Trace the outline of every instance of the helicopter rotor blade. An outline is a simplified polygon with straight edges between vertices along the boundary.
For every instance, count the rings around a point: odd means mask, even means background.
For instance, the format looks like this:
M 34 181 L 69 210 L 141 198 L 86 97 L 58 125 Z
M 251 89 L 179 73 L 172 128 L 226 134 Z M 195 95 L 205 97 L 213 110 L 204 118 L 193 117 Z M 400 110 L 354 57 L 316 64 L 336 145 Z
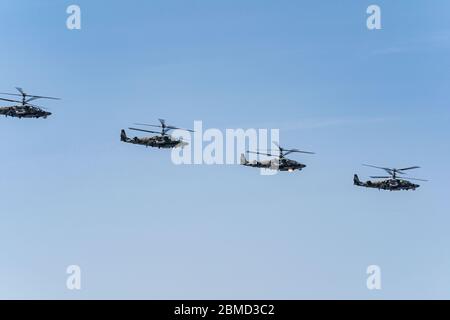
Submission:
M 22 95 L 21 94 L 9 93 L 0 92 L 1 95 L 7 95 L 14 96 L 18 96 L 22 97 Z
M 165 128 L 166 126 L 166 124 L 165 119 L 158 119 L 160 122 L 162 127 Z
M 247 153 L 257 154 L 259 155 L 272 156 L 276 157 L 277 156 L 269 153 L 265 153 L 252 151 L 247 151 Z
M 405 168 L 399 169 L 396 170 L 399 172 L 409 170 L 415 169 L 419 169 L 421 167 L 417 166 L 414 166 Z
M 143 123 L 134 123 L 134 125 L 147 126 L 151 127 L 155 127 L 162 128 L 162 126 L 160 125 L 145 124 Z
M 33 97 L 31 98 L 30 98 L 26 100 L 25 99 L 25 103 L 28 103 L 35 100 L 39 99 L 40 98 Z
M 26 95 L 26 97 L 30 97 L 31 98 L 25 101 L 27 102 L 32 101 L 38 99 L 42 99 L 57 100 L 61 100 L 60 98 L 50 97 L 42 96 Z
M 296 153 L 311 154 L 315 154 L 314 152 L 304 151 L 296 149 L 292 149 L 288 150 L 283 150 L 285 151 L 284 155 L 287 155 L 292 153 Z
M 166 129 L 169 130 L 181 130 L 191 132 L 195 132 L 194 130 L 182 128 L 171 126 L 166 126 Z
M 160 132 L 153 131 L 141 129 L 135 128 L 131 128 L 130 126 L 129 130 L 131 130 L 150 133 L 160 134 Z
M 0 100 L 9 102 L 22 103 L 21 101 L 8 99 L 2 98 L 0 98 Z
M 364 166 L 380 169 L 385 171 L 389 174 L 392 175 L 396 172 L 395 169 L 388 168 L 384 167 L 375 166 L 373 165 L 363 164 L 363 166 Z
M 389 176 L 370 176 L 370 178 L 377 179 L 389 179 L 393 177 Z
M 17 91 L 18 90 L 22 96 L 26 96 L 26 94 L 23 90 L 23 89 L 19 87 L 15 87 Z
M 193 130 L 171 126 L 164 125 L 164 127 L 161 125 L 156 125 L 140 123 L 133 123 L 136 125 L 147 126 L 152 127 L 156 127 L 165 129 L 165 131 L 172 130 L 182 130 L 190 132 L 196 132 Z

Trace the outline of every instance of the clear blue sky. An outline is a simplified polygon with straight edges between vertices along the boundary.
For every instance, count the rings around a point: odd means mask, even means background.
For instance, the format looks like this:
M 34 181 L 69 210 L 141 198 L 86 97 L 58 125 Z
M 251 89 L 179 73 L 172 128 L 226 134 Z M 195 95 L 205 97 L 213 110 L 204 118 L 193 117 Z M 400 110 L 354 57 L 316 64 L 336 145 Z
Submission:
M 17 85 L 32 93 L 63 97 L 62 101 L 44 102 L 55 114 L 47 120 L 0 119 L 1 150 L 0 207 L 0 298 L 178 298 L 259 298 L 290 299 L 313 298 L 450 298 L 449 168 L 450 6 L 449 1 L 249 1 L 33 1 L 1 0 L 0 5 L 0 33 L 2 41 L 0 91 L 10 91 Z M 308 165 L 304 171 L 267 177 L 255 170 L 238 166 L 173 166 L 170 153 L 119 143 L 120 130 L 137 121 L 153 122 L 161 116 L 180 126 L 191 127 L 194 120 L 202 120 L 206 128 L 280 128 L 283 145 L 317 151 L 317 156 L 292 156 Z M 431 179 L 415 192 L 390 193 L 353 187 L 352 175 L 359 172 L 361 179 L 378 172 L 360 166 L 364 163 L 387 166 L 423 166 L 414 176 Z M 82 31 L 68 31 L 65 26 L 67 6 L 76 2 L 82 8 Z M 76 293 L 65 288 L 67 265 L 76 264 L 82 268 L 82 290 Z M 366 7 L 374 2 L 382 8 L 382 31 L 369 31 L 366 27 Z M 381 266 L 383 290 L 377 292 L 366 290 L 366 267 L 373 264 Z

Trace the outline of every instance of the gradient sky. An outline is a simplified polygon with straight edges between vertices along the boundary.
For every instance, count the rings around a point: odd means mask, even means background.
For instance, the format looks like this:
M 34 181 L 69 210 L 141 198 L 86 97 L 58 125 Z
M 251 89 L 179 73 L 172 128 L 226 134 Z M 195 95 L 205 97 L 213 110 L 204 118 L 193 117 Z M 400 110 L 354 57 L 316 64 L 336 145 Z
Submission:
M 63 101 L 40 101 L 55 114 L 46 120 L 0 118 L 1 151 L 0 206 L 0 298 L 87 299 L 95 298 L 182 299 L 292 299 L 315 298 L 336 299 L 450 298 L 449 167 L 450 3 L 444 0 L 392 1 L 263 1 L 259 0 L 199 1 L 53 1 L 0 0 L 1 70 L 0 91 L 13 91 L 19 85 L 31 93 L 62 97 Z M 173 166 L 169 152 L 120 143 L 119 132 L 134 122 L 155 122 L 160 116 L 181 127 L 193 127 L 193 120 L 202 120 L 205 128 L 280 128 L 282 145 L 316 151 L 317 155 L 291 155 L 308 166 L 305 171 L 261 177 L 258 170 L 237 166 Z M 430 179 L 414 192 L 384 192 L 352 186 L 354 172 L 364 179 L 380 172 L 360 166 L 364 163 L 396 167 L 419 165 L 413 176 Z M 82 31 L 69 31 L 66 27 L 66 6 L 75 3 L 82 7 Z M 369 31 L 366 27 L 366 8 L 375 2 L 382 8 L 382 31 Z M 369 291 L 366 287 L 366 267 L 373 264 L 382 267 L 382 291 Z M 66 268 L 74 263 L 82 268 L 82 291 L 66 290 Z

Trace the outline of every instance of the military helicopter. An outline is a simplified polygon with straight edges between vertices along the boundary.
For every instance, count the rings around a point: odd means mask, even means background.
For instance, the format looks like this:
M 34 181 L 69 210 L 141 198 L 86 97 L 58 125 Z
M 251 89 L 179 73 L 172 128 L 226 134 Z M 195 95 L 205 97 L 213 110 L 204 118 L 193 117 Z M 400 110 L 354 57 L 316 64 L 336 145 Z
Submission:
M 121 134 L 121 141 L 127 143 L 142 145 L 148 147 L 167 148 L 167 149 L 180 147 L 182 148 L 189 144 L 181 138 L 176 138 L 166 133 L 169 131 L 177 129 L 178 130 L 184 130 L 190 132 L 194 132 L 193 130 L 185 129 L 167 125 L 165 119 L 157 119 L 160 121 L 160 125 L 154 125 L 139 123 L 135 123 L 135 125 L 144 126 L 155 127 L 162 128 L 161 132 L 154 131 L 141 129 L 137 128 L 129 128 L 130 130 L 151 133 L 155 133 L 160 135 L 140 138 L 138 137 L 131 138 L 127 137 L 125 130 L 122 129 Z
M 19 105 L 12 106 L 6 107 L 0 107 L 0 115 L 1 115 L 19 118 L 43 118 L 45 119 L 53 113 L 46 111 L 46 109 L 42 107 L 32 104 L 30 102 L 38 99 L 42 99 L 61 100 L 58 98 L 48 97 L 42 96 L 30 95 L 24 92 L 22 88 L 16 87 L 19 94 L 9 93 L 0 93 L 1 95 L 18 96 L 22 97 L 21 101 L 2 98 L 0 100 L 10 102 L 19 103 Z
M 273 170 L 282 171 L 294 172 L 296 170 L 301 170 L 306 167 L 306 165 L 290 159 L 284 157 L 289 154 L 293 153 L 316 154 L 312 152 L 303 151 L 296 149 L 285 149 L 281 147 L 275 142 L 272 143 L 278 148 L 279 154 L 275 155 L 271 153 L 267 153 L 256 151 L 247 151 L 247 153 L 251 153 L 261 155 L 276 157 L 276 158 L 268 160 L 256 161 L 248 161 L 243 153 L 241 156 L 241 165 L 252 167 L 269 169 Z
M 406 174 L 404 171 L 421 168 L 416 166 L 404 168 L 400 169 L 392 168 L 379 167 L 365 164 L 364 166 L 380 169 L 386 171 L 390 176 L 371 176 L 371 178 L 378 179 L 386 179 L 388 180 L 376 181 L 371 181 L 361 182 L 357 174 L 354 175 L 354 185 L 369 188 L 373 188 L 387 190 L 391 191 L 410 190 L 414 190 L 420 186 L 409 181 L 409 180 L 422 181 L 428 181 L 421 179 L 406 177 L 398 178 L 397 176 Z

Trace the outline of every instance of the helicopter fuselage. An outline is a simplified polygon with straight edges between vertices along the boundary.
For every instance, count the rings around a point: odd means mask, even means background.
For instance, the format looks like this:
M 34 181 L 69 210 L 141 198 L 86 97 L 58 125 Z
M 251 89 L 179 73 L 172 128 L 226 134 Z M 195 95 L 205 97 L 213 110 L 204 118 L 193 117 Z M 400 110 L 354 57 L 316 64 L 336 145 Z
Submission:
M 358 186 L 369 188 L 373 188 L 381 190 L 397 191 L 406 190 L 414 190 L 420 187 L 420 185 L 412 183 L 406 180 L 396 178 L 394 179 L 390 179 L 379 181 L 368 181 L 364 182 L 360 181 L 356 174 L 354 177 L 354 184 Z
M 1 115 L 19 118 L 44 118 L 44 119 L 51 115 L 51 113 L 36 107 L 30 106 L 25 105 L 25 106 L 0 107 L 0 115 Z
M 285 158 L 277 158 L 268 160 L 256 161 L 258 160 L 248 161 L 242 153 L 241 158 L 241 165 L 252 167 L 270 169 L 272 170 L 292 172 L 296 170 L 301 170 L 307 166 L 294 160 L 289 159 Z
M 186 146 L 188 143 L 180 139 L 175 138 L 169 135 L 163 135 L 147 137 L 143 137 L 139 138 L 139 137 L 128 138 L 124 130 L 122 130 L 121 137 L 122 142 L 140 145 L 143 145 L 147 147 L 151 147 L 168 149 Z

